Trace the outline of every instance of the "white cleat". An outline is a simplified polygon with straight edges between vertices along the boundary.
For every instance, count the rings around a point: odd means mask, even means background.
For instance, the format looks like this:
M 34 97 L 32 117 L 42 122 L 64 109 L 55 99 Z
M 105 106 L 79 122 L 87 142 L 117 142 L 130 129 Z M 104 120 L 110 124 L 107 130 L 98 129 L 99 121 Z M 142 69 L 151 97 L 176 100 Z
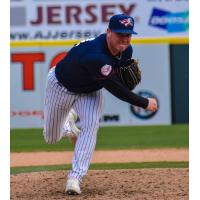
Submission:
M 74 143 L 73 141 L 76 141 L 77 138 L 80 133 L 80 129 L 78 128 L 77 127 L 75 122 L 76 122 L 78 117 L 77 116 L 77 115 L 73 110 L 72 108 L 69 113 L 64 126 L 65 132 L 63 133 L 63 137 L 68 137 L 71 142 Z
M 77 195 L 81 194 L 81 192 L 78 179 L 74 178 L 69 178 L 66 185 L 66 189 L 65 190 L 66 194 L 71 195 Z

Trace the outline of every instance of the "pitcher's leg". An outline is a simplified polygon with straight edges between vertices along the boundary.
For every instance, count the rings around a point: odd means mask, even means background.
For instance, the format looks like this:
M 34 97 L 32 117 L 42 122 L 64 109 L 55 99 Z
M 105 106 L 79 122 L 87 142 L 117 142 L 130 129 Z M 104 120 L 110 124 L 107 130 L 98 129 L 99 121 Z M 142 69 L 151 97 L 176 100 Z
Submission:
M 67 93 L 66 89 L 65 89 L 59 85 L 57 79 L 56 80 L 54 69 L 53 69 L 49 71 L 47 83 L 45 96 L 44 115 L 44 129 L 43 133 L 45 141 L 50 144 L 56 143 L 56 142 L 60 140 L 64 131 L 63 126 L 68 113 L 73 104 L 75 97 L 75 96 L 67 94 Z
M 44 125 L 44 129 L 43 133 L 45 141 L 50 144 L 53 144 L 57 142 L 62 138 L 62 134 L 64 131 L 63 127 L 67 114 L 68 111 L 66 110 L 60 109 L 60 108 L 48 105 L 45 105 L 44 112 L 44 121 L 45 121 Z
M 99 127 L 99 122 L 102 111 L 103 103 L 103 99 L 102 92 L 101 90 L 84 96 L 82 96 L 75 102 L 74 107 L 80 119 L 81 131 L 75 146 L 74 155 L 72 163 L 72 170 L 67 177 L 72 178 L 76 178 L 79 180 L 81 180 L 83 176 L 87 173 L 95 147 L 96 143 L 97 132 Z

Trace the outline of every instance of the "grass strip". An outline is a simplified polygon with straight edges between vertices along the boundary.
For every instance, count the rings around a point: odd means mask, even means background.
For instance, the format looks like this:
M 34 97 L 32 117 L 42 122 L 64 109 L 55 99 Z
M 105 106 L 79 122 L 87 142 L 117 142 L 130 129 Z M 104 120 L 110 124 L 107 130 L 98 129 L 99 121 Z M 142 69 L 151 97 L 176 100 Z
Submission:
M 131 163 L 105 163 L 95 164 L 91 164 L 90 169 L 93 170 L 100 170 L 119 169 L 133 169 L 152 168 L 188 168 L 189 166 L 189 162 L 145 162 L 137 163 L 133 162 Z M 56 165 L 52 166 L 40 166 L 20 167 L 11 167 L 10 171 L 12 175 L 13 174 L 26 173 L 33 172 L 48 171 L 65 170 L 69 170 L 71 169 L 71 165 Z
M 189 128 L 188 124 L 177 124 L 175 125 L 149 126 L 131 126 L 105 127 L 101 127 L 98 132 L 98 136 L 97 141 L 96 150 L 133 149 L 166 148 L 188 148 L 189 144 Z M 56 144 L 51 145 L 45 143 L 42 133 L 42 129 L 12 129 L 11 132 L 10 143 L 11 149 L 10 147 L 11 152 L 21 152 L 56 151 L 60 151 L 73 150 L 73 146 L 66 140 L 68 139 L 63 139 Z

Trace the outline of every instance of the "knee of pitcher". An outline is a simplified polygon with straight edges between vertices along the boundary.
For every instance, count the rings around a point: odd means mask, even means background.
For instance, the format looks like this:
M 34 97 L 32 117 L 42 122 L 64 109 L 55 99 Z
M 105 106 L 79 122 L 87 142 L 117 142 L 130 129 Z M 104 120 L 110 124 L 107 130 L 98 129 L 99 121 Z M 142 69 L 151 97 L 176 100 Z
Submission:
M 55 139 L 49 135 L 45 132 L 43 130 L 43 133 L 44 139 L 47 144 L 55 144 L 58 140 Z

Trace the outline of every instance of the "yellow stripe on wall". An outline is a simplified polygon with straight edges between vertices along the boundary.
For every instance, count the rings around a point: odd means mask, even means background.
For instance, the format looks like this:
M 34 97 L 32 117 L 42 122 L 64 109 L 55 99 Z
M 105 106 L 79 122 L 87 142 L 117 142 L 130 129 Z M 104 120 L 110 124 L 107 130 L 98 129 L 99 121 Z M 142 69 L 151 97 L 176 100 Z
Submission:
M 71 40 L 57 40 L 51 41 L 53 40 L 45 41 L 11 41 L 10 44 L 11 48 L 31 47 L 46 47 L 65 46 L 72 46 L 75 44 L 79 43 L 81 40 L 75 39 Z M 189 38 L 183 37 L 185 38 L 169 38 L 165 37 L 167 38 L 134 38 L 131 40 L 131 44 L 189 44 Z
M 167 38 L 136 38 L 131 40 L 133 41 L 130 41 L 134 44 L 189 44 L 189 38 L 183 37 L 185 38 L 169 38 L 165 37 Z

